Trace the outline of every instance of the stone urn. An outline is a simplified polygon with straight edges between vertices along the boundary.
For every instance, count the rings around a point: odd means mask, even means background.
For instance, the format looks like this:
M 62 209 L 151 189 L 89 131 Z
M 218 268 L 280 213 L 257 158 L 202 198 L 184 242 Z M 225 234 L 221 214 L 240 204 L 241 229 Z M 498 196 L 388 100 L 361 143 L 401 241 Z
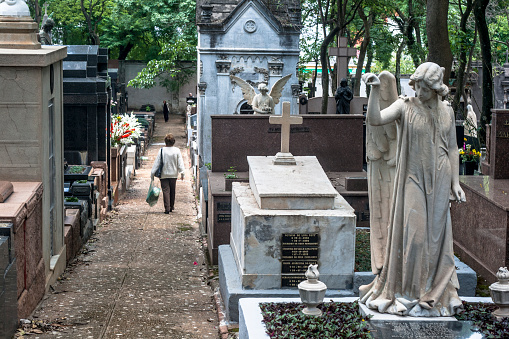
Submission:
M 494 283 L 489 286 L 491 296 L 493 301 L 499 308 L 492 313 L 497 319 L 509 317 L 509 272 L 507 267 L 500 267 L 496 275 L 499 280 L 498 282 Z
M 300 296 L 303 303 L 305 304 L 306 308 L 303 309 L 302 313 L 309 315 L 322 316 L 322 311 L 316 307 L 319 304 L 323 301 L 327 288 L 327 286 L 322 282 L 318 280 L 319 276 L 319 273 L 317 269 L 318 265 L 309 265 L 307 270 L 305 274 L 307 280 L 301 282 L 298 286 Z

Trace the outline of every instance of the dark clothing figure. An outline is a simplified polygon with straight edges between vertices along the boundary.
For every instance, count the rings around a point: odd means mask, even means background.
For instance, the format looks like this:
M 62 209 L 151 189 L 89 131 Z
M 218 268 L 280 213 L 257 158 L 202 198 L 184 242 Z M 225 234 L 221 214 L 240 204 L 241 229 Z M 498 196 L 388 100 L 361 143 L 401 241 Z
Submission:
M 169 116 L 169 111 L 166 101 L 163 101 L 163 113 L 165 122 L 168 122 Z
M 39 33 L 39 40 L 42 46 L 43 45 L 52 45 L 52 30 L 55 24 L 53 20 L 49 18 L 43 23 L 42 28 Z
M 353 93 L 351 89 L 347 86 L 347 79 L 343 78 L 336 92 L 335 97 L 337 109 L 337 114 L 349 114 L 350 112 L 350 102 L 352 101 L 353 97 Z
M 165 213 L 167 211 L 172 212 L 174 209 L 175 202 L 176 184 L 177 178 L 167 178 L 165 179 L 160 179 L 161 187 L 163 193 L 163 197 Z

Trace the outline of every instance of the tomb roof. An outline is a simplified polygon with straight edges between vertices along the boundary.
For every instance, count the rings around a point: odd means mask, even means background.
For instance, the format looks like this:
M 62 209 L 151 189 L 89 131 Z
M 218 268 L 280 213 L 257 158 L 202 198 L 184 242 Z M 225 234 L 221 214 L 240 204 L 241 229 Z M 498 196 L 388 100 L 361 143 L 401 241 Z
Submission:
M 268 15 L 272 15 L 283 28 L 295 28 L 300 29 L 301 11 L 300 0 L 197 0 L 196 22 L 198 26 L 214 28 L 222 25 L 227 22 L 230 17 L 240 8 L 244 7 L 245 4 L 254 3 L 261 5 L 260 7 L 266 11 Z

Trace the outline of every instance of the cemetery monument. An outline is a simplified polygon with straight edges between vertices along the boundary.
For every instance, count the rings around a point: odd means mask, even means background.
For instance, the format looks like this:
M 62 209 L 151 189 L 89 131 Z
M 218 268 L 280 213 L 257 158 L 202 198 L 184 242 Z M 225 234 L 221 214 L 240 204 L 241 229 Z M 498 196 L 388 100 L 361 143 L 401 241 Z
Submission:
M 297 285 L 305 278 L 304 274 L 309 264 L 319 264 L 322 280 L 329 288 L 329 297 L 337 296 L 352 295 L 355 237 L 355 216 L 354 211 L 341 195 L 339 195 L 330 182 L 315 156 L 292 156 L 289 149 L 290 123 L 302 123 L 302 117 L 290 117 L 290 103 L 283 102 L 283 115 L 279 117 L 271 116 L 271 123 L 282 123 L 281 144 L 281 153 L 285 155 L 285 161 L 278 163 L 278 156 L 248 156 L 249 170 L 249 184 L 233 183 L 232 189 L 230 245 L 219 246 L 219 264 L 221 293 L 226 306 L 229 319 L 238 322 L 238 300 L 244 297 L 298 296 Z M 290 118 L 301 118 L 296 121 Z
M 267 94 L 268 90 L 267 85 L 264 83 L 259 84 L 258 87 L 260 93 L 256 94 L 254 88 L 245 80 L 230 74 L 230 78 L 241 87 L 244 99 L 246 100 L 248 105 L 251 105 L 255 113 L 262 114 L 273 114 L 275 106 L 278 104 L 281 97 L 284 86 L 293 75 L 288 74 L 277 81 L 272 87 L 269 94 Z
M 291 112 L 297 112 L 299 89 L 298 80 L 295 74 L 299 57 L 299 41 L 301 26 L 301 11 L 300 2 L 296 0 L 282 0 L 275 3 L 268 0 L 198 0 L 196 4 L 198 33 L 198 86 L 199 92 L 197 106 L 198 151 L 201 165 L 211 163 L 212 153 L 211 139 L 212 133 L 211 115 L 224 115 L 241 114 L 251 109 L 235 82 L 230 78 L 231 74 L 245 81 L 255 88 L 264 82 L 270 89 L 286 74 L 292 74 L 280 96 L 280 101 L 290 101 L 292 106 Z M 276 106 L 272 114 L 281 114 L 281 106 Z
M 390 209 L 386 243 L 387 251 L 379 253 L 382 264 L 380 271 L 372 283 L 360 287 L 361 302 L 370 308 L 382 313 L 420 317 L 454 316 L 463 306 L 458 294 L 459 285 L 454 262 L 452 228 L 449 207 L 449 199 L 459 202 L 465 201 L 465 195 L 459 183 L 458 161 L 454 114 L 449 104 L 440 99 L 448 93 L 448 87 L 443 84 L 443 68 L 434 63 L 428 62 L 419 66 L 411 77 L 410 83 L 416 91 L 416 97 L 399 99 L 392 103 L 379 103 L 390 98 L 378 77 L 373 74 L 366 74 L 363 78 L 367 85 L 372 86 L 368 107 L 367 120 L 371 126 L 382 126 L 395 122 L 398 127 L 396 155 L 396 166 L 393 195 L 386 207 Z M 370 190 L 380 190 L 380 184 L 371 175 Z M 382 141 L 379 136 L 374 136 L 375 141 Z
M 37 39 L 38 26 L 30 16 L 28 5 L 23 1 L 8 0 L 0 3 L 0 89 L 0 106 L 0 118 L 3 122 L 0 132 L 2 136 L 2 149 L 0 153 L 0 180 L 12 182 L 14 192 L 7 200 L 0 204 L 0 220 L 10 222 L 13 228 L 17 271 L 17 287 L 18 317 L 26 317 L 31 313 L 43 296 L 45 291 L 65 269 L 66 259 L 66 249 L 64 237 L 63 137 L 63 118 L 62 61 L 66 55 L 66 46 L 41 46 Z

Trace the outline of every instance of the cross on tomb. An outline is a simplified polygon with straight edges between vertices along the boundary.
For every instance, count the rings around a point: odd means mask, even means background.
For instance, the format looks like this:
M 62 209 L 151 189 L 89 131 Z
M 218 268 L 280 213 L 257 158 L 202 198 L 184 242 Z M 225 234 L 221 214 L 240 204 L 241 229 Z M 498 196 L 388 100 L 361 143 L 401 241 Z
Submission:
M 269 124 L 281 124 L 281 152 L 276 155 L 275 164 L 295 164 L 295 161 L 289 151 L 290 127 L 291 124 L 303 124 L 303 118 L 298 116 L 290 116 L 290 102 L 283 102 L 282 116 L 269 116 Z
M 45 10 L 45 14 L 47 17 L 47 7 L 50 5 L 48 3 L 44 3 L 43 6 Z
M 338 73 L 337 80 L 337 87 L 340 87 L 340 82 L 342 78 L 348 78 L 348 61 L 349 57 L 356 56 L 357 54 L 357 48 L 347 48 L 347 37 L 339 37 L 338 47 L 329 47 L 329 56 L 336 56 L 337 64 L 336 68 Z

